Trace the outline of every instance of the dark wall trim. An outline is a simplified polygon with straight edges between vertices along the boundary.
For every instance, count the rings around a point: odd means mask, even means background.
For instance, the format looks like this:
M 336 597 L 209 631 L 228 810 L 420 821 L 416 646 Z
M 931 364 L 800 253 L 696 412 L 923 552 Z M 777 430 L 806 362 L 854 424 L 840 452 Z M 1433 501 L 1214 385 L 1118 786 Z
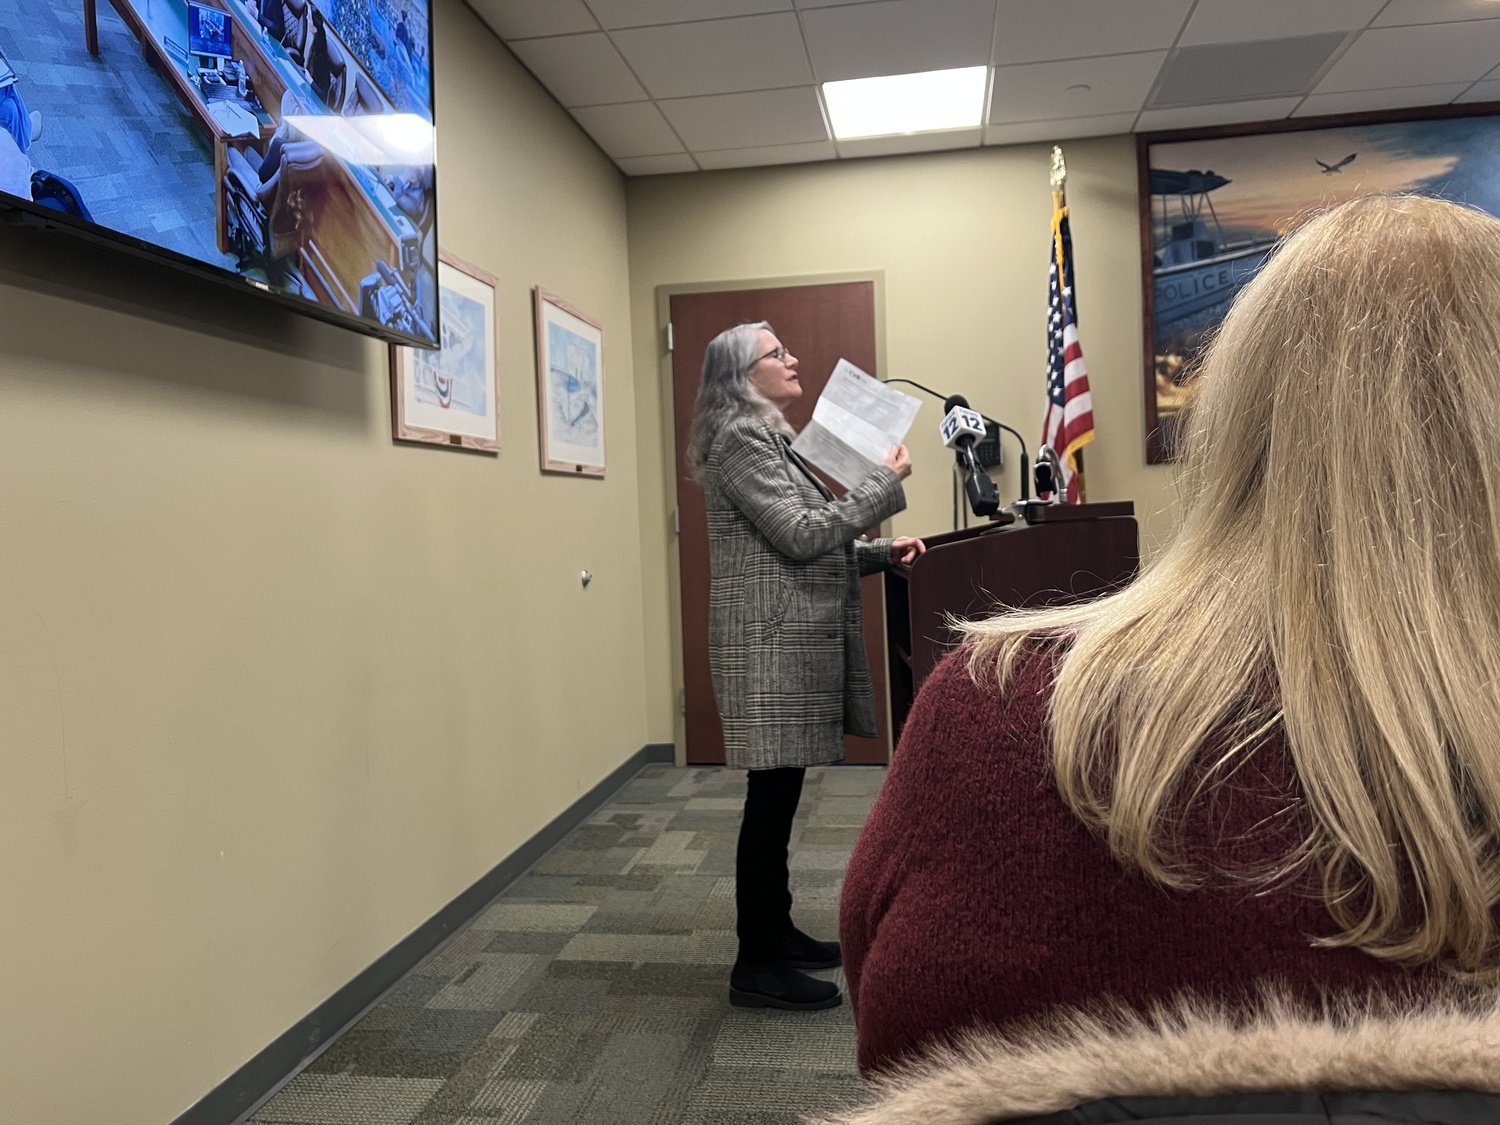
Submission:
M 670 744 L 648 744 L 639 750 L 502 861 L 292 1027 L 286 1031 L 176 1119 L 172 1125 L 229 1125 L 246 1117 L 317 1056 L 384 994 L 615 794 L 647 764 L 674 762 L 674 747 Z

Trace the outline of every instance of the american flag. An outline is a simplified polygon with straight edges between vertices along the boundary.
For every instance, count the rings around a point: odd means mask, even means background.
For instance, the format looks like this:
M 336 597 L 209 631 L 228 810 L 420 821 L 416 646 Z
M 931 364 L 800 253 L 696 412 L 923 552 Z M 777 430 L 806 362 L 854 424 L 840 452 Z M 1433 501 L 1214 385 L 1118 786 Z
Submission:
M 1049 285 L 1047 405 L 1043 428 L 1043 441 L 1056 451 L 1062 463 L 1062 481 L 1068 503 L 1080 503 L 1084 497 L 1081 457 L 1081 448 L 1095 438 L 1090 389 L 1078 334 L 1068 210 L 1054 191 L 1053 233 Z

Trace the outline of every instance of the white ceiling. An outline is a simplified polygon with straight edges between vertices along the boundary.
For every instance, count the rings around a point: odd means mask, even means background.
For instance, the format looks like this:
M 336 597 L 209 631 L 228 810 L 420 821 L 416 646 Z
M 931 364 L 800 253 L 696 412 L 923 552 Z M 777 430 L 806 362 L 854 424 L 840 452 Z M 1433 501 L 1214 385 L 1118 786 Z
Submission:
M 1500 99 L 1500 0 L 467 0 L 473 8 L 627 175 L 642 175 L 903 153 L 1297 117 Z M 985 124 L 981 129 L 840 142 L 832 140 L 818 89 L 826 81 L 976 65 L 994 68 Z

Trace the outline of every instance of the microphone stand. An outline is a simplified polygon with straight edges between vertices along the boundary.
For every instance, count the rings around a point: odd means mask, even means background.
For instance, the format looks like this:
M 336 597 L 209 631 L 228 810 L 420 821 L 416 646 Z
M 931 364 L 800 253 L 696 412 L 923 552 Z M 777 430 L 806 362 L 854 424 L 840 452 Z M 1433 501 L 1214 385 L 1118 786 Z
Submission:
M 985 422 L 1009 433 L 1015 437 L 1020 446 L 1020 498 L 1017 505 L 1023 506 L 1030 502 L 1029 477 L 1029 459 L 1025 439 L 1016 429 L 976 411 Z M 895 383 L 910 385 L 937 398 L 945 401 L 949 397 L 913 380 L 902 378 L 889 378 L 882 381 L 888 384 Z

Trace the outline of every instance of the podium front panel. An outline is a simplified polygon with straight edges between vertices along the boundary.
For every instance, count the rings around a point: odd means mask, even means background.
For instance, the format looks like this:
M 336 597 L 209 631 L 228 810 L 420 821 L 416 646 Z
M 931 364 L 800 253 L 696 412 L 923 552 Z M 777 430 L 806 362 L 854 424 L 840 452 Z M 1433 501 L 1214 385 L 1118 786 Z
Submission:
M 1138 527 L 1131 514 L 1082 519 L 1075 518 L 1001 527 L 932 538 L 929 549 L 912 567 L 887 575 L 888 649 L 893 728 L 897 739 L 911 703 L 925 678 L 960 638 L 948 624 L 950 616 L 972 621 L 1010 609 L 1077 603 L 1116 590 L 1132 581 L 1139 569 Z

